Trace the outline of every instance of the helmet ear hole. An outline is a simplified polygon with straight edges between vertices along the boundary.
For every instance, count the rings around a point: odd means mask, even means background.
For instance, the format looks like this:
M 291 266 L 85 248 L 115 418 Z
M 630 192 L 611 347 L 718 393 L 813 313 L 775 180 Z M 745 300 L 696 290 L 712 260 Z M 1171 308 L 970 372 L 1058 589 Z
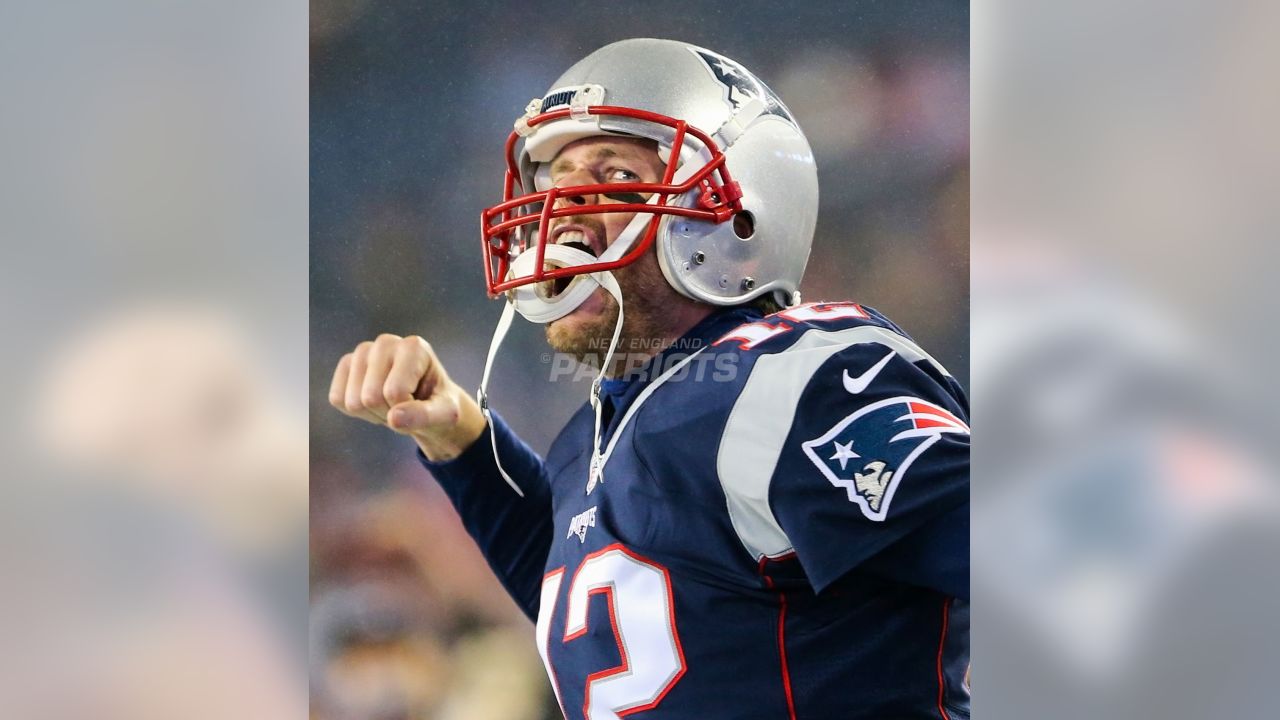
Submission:
M 733 228 L 737 237 L 742 240 L 749 240 L 754 236 L 755 226 L 753 213 L 747 211 L 743 211 L 736 214 L 733 219 Z

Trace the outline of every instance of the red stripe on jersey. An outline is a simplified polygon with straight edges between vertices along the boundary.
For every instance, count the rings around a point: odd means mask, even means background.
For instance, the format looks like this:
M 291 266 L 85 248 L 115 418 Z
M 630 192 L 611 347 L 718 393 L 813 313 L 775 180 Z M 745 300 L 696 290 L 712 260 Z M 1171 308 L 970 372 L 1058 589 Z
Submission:
M 778 641 L 784 688 L 788 708 L 789 720 L 796 720 L 796 713 L 786 652 L 785 629 L 785 622 L 787 603 L 785 591 L 780 596 L 780 606 L 778 626 Z
M 943 601 L 942 626 L 937 656 L 938 700 L 938 709 L 942 720 L 951 720 L 944 706 L 945 686 L 943 667 L 943 657 L 948 627 L 950 597 Z
M 789 720 L 796 720 L 796 715 L 793 690 L 792 689 L 786 652 L 785 631 L 785 622 L 787 603 L 785 591 L 779 591 L 778 643 L 781 669 L 784 691 L 787 703 Z M 794 557 L 795 553 L 791 552 L 777 558 L 760 557 L 759 566 L 759 571 L 769 589 L 775 589 L 773 581 L 765 572 L 766 563 Z

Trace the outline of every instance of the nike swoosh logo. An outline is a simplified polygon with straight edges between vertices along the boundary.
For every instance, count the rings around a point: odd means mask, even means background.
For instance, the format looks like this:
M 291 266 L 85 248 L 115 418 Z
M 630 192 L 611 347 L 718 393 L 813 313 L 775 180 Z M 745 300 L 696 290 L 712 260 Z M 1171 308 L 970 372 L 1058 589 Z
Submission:
M 851 376 L 846 368 L 843 373 L 843 380 L 844 388 L 851 394 L 860 394 L 865 390 L 879 373 L 896 355 L 897 351 L 892 351 L 869 369 L 856 377 Z

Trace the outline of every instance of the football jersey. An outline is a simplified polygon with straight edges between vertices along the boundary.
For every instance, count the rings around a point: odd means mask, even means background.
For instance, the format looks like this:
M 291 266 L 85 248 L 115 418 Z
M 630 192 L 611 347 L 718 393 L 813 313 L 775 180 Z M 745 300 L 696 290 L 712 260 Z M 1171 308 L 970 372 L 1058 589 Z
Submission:
M 535 624 L 537 645 L 565 718 L 595 720 L 618 718 L 968 718 L 968 409 L 963 390 L 947 371 L 883 315 L 852 303 L 812 303 L 765 317 L 750 308 L 720 309 L 630 377 L 604 382 L 605 423 L 599 472 L 592 471 L 594 412 L 589 404 L 575 414 L 542 461 L 495 414 L 493 424 L 497 453 L 520 493 L 503 481 L 486 436 L 453 461 L 424 464 L 435 474 L 504 586 Z

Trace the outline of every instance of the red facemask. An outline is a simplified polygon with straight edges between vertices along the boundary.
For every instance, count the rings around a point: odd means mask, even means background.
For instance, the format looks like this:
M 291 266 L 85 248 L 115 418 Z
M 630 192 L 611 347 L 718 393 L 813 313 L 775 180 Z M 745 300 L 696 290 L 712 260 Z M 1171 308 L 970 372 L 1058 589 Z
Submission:
M 741 211 L 741 190 L 729 174 L 721 148 L 706 132 L 671 117 L 625 107 L 587 106 L 587 114 L 633 118 L 673 128 L 675 132 L 662 183 L 607 183 L 558 188 L 516 195 L 517 190 L 524 192 L 515 146 L 521 135 L 514 131 L 507 140 L 505 151 L 507 161 L 502 202 L 481 212 L 482 247 L 487 291 L 491 297 L 520 286 L 625 267 L 640 258 L 653 244 L 662 215 L 672 215 L 719 223 L 725 222 Z M 565 267 L 546 268 L 543 257 L 553 218 L 620 212 L 645 213 L 653 215 L 638 243 L 616 260 Z M 682 183 L 672 183 L 686 135 L 692 135 L 710 151 L 710 159 Z M 657 201 L 575 205 L 555 208 L 557 199 L 637 193 L 656 195 Z M 512 258 L 534 247 L 538 255 L 531 275 L 507 279 Z M 533 116 L 526 121 L 529 128 L 570 116 L 572 110 L 563 108 Z M 696 188 L 700 190 L 694 207 L 687 208 L 668 205 L 670 200 Z M 536 222 L 537 233 L 532 247 L 528 240 Z

